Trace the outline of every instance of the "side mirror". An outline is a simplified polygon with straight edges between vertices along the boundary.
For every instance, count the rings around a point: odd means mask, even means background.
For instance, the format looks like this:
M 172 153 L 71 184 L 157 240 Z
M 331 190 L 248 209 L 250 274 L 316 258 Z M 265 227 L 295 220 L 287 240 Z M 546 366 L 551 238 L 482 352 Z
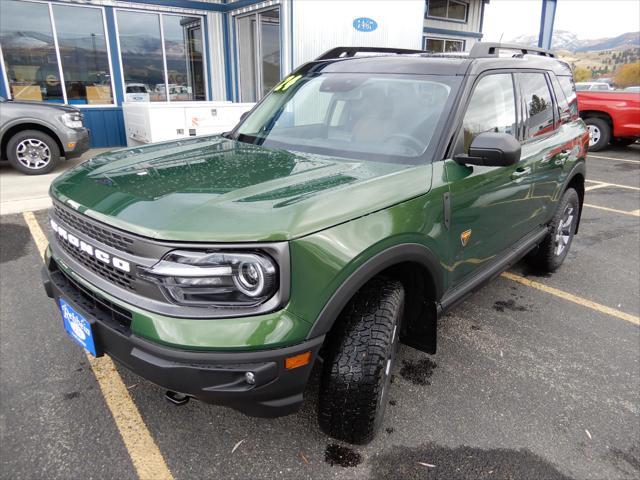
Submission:
M 507 166 L 515 164 L 520 160 L 521 152 L 521 147 L 519 141 L 510 134 L 486 132 L 480 134 L 473 139 L 469 150 L 469 154 L 458 154 L 454 156 L 454 160 L 459 164 L 468 165 L 491 166 Z

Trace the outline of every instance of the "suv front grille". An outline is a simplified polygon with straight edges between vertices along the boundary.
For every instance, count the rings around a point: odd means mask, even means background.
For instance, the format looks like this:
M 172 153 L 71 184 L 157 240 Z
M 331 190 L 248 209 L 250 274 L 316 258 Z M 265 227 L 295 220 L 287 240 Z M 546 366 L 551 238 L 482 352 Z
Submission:
M 132 275 L 117 269 L 111 265 L 100 261 L 91 256 L 82 254 L 80 251 L 63 241 L 57 244 L 70 256 L 75 260 L 90 270 L 104 278 L 121 287 L 134 291 L 135 289 L 132 283 L 133 279 L 134 279 Z
M 53 261 L 52 279 L 65 296 L 80 306 L 88 313 L 119 331 L 126 334 L 130 334 L 130 328 L 132 320 L 132 313 L 86 288 L 66 274 Z
M 133 254 L 132 248 L 133 240 L 124 235 L 122 235 L 94 224 L 83 219 L 81 215 L 71 211 L 54 203 L 54 208 L 56 216 L 68 225 L 91 238 L 111 247 L 130 254 Z

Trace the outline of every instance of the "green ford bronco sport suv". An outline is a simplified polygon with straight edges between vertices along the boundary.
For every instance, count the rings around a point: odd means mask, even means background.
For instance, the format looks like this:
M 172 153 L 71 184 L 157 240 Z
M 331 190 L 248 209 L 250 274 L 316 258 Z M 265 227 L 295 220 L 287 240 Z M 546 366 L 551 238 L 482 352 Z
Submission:
M 167 399 L 179 404 L 192 398 L 232 407 L 249 415 L 271 417 L 292 413 L 299 408 L 312 367 L 320 359 L 319 424 L 328 435 L 360 444 L 371 440 L 382 420 L 399 341 L 431 354 L 436 351 L 436 323 L 441 314 L 524 256 L 541 270 L 554 271 L 564 260 L 578 227 L 584 194 L 587 129 L 578 116 L 571 70 L 547 51 L 517 46 L 479 43 L 467 56 L 430 55 L 420 51 L 364 48 L 336 48 L 298 69 L 275 87 L 230 133 L 112 151 L 98 156 L 59 176 L 52 185 L 51 240 L 43 273 L 46 292 L 59 304 L 66 332 L 94 356 L 106 354 L 139 375 L 167 389 Z

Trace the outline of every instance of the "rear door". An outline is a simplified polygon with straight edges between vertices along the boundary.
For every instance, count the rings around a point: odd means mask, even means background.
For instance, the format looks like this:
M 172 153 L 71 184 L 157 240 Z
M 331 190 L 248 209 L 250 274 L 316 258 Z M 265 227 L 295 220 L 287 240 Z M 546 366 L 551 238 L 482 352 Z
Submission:
M 571 115 L 568 111 L 568 101 L 564 113 L 560 112 L 557 97 L 553 94 L 552 81 L 556 80 L 552 73 L 531 71 L 516 73 L 515 77 L 519 89 L 523 112 L 522 151 L 521 159 L 530 166 L 532 179 L 531 209 L 527 224 L 531 230 L 548 222 L 555 210 L 555 198 L 561 185 L 564 166 L 571 155 L 575 155 L 573 139 L 565 124 L 571 121 Z
M 532 166 L 526 158 L 515 165 L 503 167 L 473 166 L 461 165 L 448 158 L 444 165 L 450 189 L 450 205 L 451 213 L 450 228 L 452 252 L 450 285 L 455 286 L 467 277 L 486 265 L 528 233 L 531 213 Z M 472 140 L 479 134 L 485 132 L 509 133 L 518 139 L 520 127 L 518 108 L 519 102 L 514 85 L 513 73 L 507 72 L 497 72 L 483 75 L 476 81 L 463 117 L 462 128 L 452 153 L 467 153 Z

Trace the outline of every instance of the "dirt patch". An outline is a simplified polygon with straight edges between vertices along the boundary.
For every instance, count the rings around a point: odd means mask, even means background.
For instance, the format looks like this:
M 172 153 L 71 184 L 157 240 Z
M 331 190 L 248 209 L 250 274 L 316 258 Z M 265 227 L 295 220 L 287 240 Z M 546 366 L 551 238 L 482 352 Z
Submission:
M 526 311 L 528 310 L 525 306 L 519 305 L 512 299 L 505 301 L 496 301 L 493 306 L 494 310 L 501 312 L 504 312 L 505 310 L 516 311 Z
M 428 358 L 423 358 L 416 362 L 403 360 L 403 365 L 400 370 L 400 374 L 404 379 L 409 381 L 416 385 L 431 385 L 428 379 L 432 376 L 434 369 L 438 366 L 435 362 Z
M 349 467 L 354 467 L 360 464 L 362 460 L 362 458 L 360 454 L 354 450 L 348 447 L 336 444 L 328 444 L 325 450 L 325 462 L 332 466 Z
M 559 471 L 549 462 L 525 449 L 490 449 L 486 450 L 465 446 L 454 448 L 430 444 L 415 448 L 408 448 L 404 446 L 395 446 L 372 459 L 371 478 L 375 480 L 391 480 L 436 479 L 459 480 L 465 479 L 484 480 L 535 480 L 569 480 L 571 479 Z

